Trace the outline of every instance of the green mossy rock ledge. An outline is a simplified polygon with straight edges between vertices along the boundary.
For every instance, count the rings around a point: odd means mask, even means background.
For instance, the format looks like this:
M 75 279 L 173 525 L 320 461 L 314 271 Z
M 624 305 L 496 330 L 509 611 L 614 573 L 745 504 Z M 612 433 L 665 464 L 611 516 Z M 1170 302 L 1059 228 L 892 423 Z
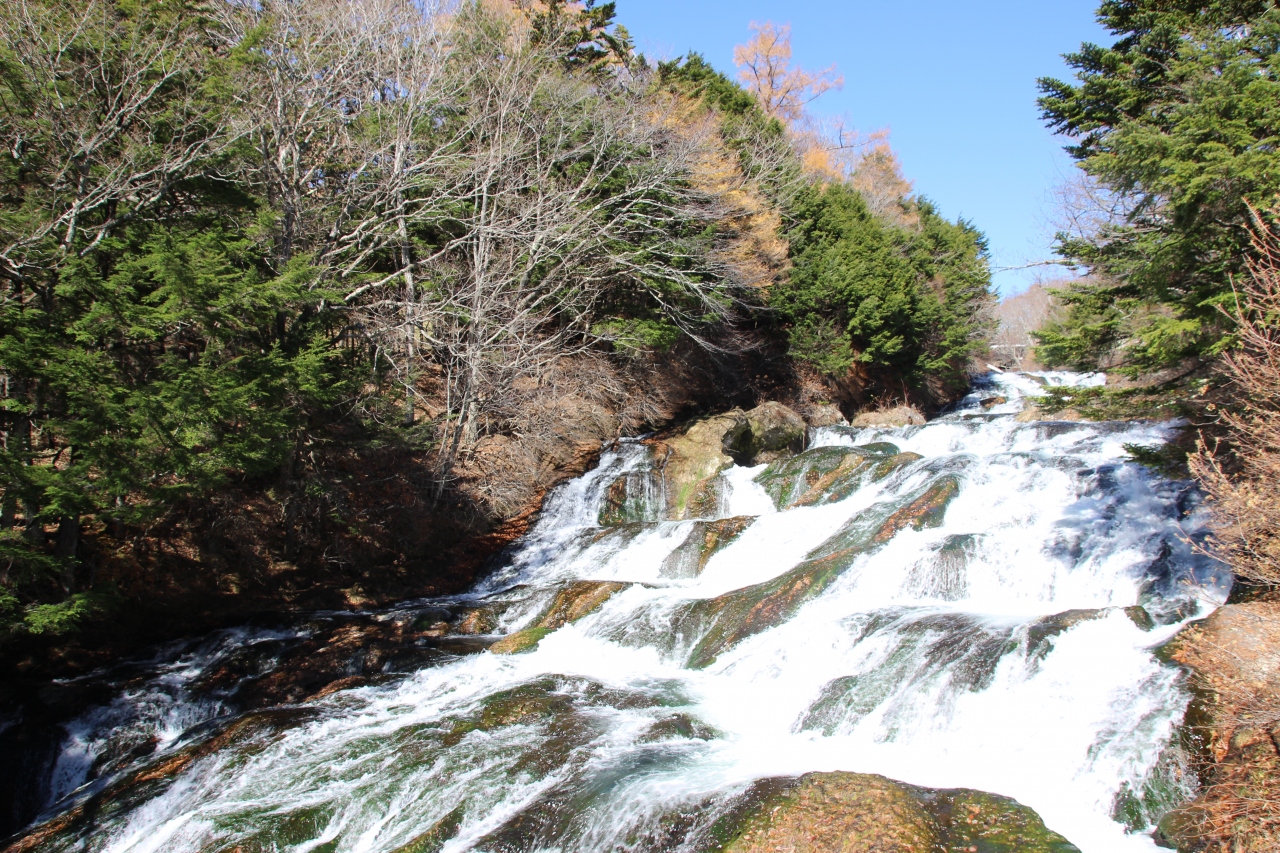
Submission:
M 806 774 L 796 779 L 768 779 L 755 783 L 735 809 L 713 827 L 711 850 L 738 853 L 972 853 L 1079 853 L 1078 847 L 1045 827 L 1037 813 L 1009 798 L 967 789 L 938 790 L 914 787 L 875 775 L 840 772 Z

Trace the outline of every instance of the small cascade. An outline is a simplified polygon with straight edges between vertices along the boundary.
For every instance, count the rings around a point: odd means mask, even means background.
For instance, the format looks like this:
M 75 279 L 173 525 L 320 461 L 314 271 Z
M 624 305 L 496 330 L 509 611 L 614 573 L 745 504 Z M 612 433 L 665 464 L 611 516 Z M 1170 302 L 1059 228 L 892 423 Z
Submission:
M 1204 615 L 1225 598 L 1230 579 L 1187 542 L 1202 533 L 1196 492 L 1130 461 L 1126 445 L 1160 445 L 1169 427 L 1152 423 L 1021 422 L 1022 401 L 1047 385 L 1096 384 L 1100 376 L 996 374 L 985 377 L 951 413 L 919 427 L 814 430 L 803 453 L 765 465 L 728 467 L 673 517 L 661 446 L 626 441 L 605 452 L 597 468 L 553 493 L 535 527 L 470 594 L 413 606 L 445 608 L 450 626 L 480 625 L 487 653 L 444 653 L 382 680 L 310 698 L 289 715 L 245 714 L 175 684 L 212 663 L 209 652 L 158 665 L 149 687 L 130 688 L 68 729 L 53 811 L 72 816 L 42 842 L 49 851 L 581 851 L 706 850 L 715 819 L 757 780 L 823 770 L 876 773 L 917 786 L 976 789 L 1015 798 L 1086 853 L 1156 849 L 1149 833 L 1156 818 L 1194 789 L 1177 731 L 1189 697 L 1182 675 L 1152 653 L 1189 619 Z M 98 770 L 94 790 L 107 805 L 82 820 L 84 766 L 107 754 L 124 757 Z M 129 744 L 145 734 L 177 769 L 149 772 L 159 759 L 128 755 Z M 217 734 L 181 751 L 183 729 L 221 715 Z M 138 712 L 137 734 L 116 734 L 127 711 Z

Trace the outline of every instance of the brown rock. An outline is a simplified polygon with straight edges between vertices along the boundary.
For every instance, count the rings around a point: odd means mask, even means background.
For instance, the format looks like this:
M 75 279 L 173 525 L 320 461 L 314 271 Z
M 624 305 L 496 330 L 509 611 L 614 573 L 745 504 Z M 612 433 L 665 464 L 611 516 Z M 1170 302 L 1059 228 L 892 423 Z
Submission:
M 903 405 L 871 412 L 861 413 L 854 418 L 851 425 L 858 428 L 877 427 L 900 427 L 914 425 L 922 425 L 927 422 L 925 416 L 917 409 L 910 406 Z
M 748 464 L 758 464 L 772 462 L 803 451 L 807 434 L 807 425 L 800 415 L 778 402 L 766 402 L 748 412 L 746 416 L 750 435 Z
M 1257 601 L 1220 607 L 1208 618 L 1187 627 L 1159 651 L 1160 656 L 1191 668 L 1194 696 L 1186 716 L 1185 730 L 1190 742 L 1200 747 L 1202 792 L 1196 800 L 1163 816 L 1155 837 L 1163 844 L 1184 851 L 1229 849 L 1238 853 L 1269 853 L 1280 848 L 1280 836 L 1274 820 L 1274 803 L 1280 800 L 1280 747 L 1275 736 L 1280 720 L 1280 602 Z
M 818 853 L 917 853 L 934 850 L 939 840 L 931 816 L 905 787 L 879 776 L 838 772 L 809 774 L 771 796 L 765 796 L 757 810 L 743 824 L 723 848 L 728 853 Z
M 848 424 L 838 406 L 830 403 L 816 403 L 810 405 L 804 413 L 809 426 L 816 428 Z
M 723 840 L 722 849 L 730 853 L 922 853 L 981 850 L 985 853 L 1079 853 L 1078 848 L 1046 828 L 1036 812 L 1006 797 L 966 789 L 940 790 L 919 788 L 874 775 L 836 772 L 807 774 L 796 780 L 771 779 L 756 783 L 744 798 L 744 803 L 712 829 Z

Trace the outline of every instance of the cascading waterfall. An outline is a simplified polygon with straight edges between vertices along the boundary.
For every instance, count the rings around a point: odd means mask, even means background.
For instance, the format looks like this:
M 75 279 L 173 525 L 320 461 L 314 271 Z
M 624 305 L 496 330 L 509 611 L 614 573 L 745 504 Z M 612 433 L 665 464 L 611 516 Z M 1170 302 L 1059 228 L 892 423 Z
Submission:
M 673 521 L 651 446 L 628 441 L 605 453 L 597 469 L 555 491 L 535 528 L 471 594 L 447 601 L 408 604 L 480 615 L 516 654 L 451 654 L 383 683 L 334 692 L 285 715 L 231 715 L 180 738 L 176 728 L 223 713 L 210 699 L 187 699 L 188 717 L 169 703 L 130 729 L 120 711 L 139 690 L 81 719 L 67 740 L 55 800 L 84 775 L 85 755 L 125 751 L 109 741 L 163 729 L 155 754 L 135 762 L 131 786 L 85 820 L 50 834 L 43 849 L 102 851 L 248 850 L 333 851 L 697 850 L 716 815 L 755 779 L 825 770 L 872 772 L 920 786 L 974 788 L 1017 798 L 1085 852 L 1155 849 L 1148 832 L 1160 813 L 1190 795 L 1177 730 L 1188 700 L 1181 673 L 1152 655 L 1187 619 L 1204 615 L 1223 598 L 1230 580 L 1186 543 L 1200 533 L 1194 491 L 1129 461 L 1126 445 L 1158 445 L 1168 430 L 1158 423 L 1020 423 L 1021 399 L 1048 384 L 1093 383 L 1091 376 L 993 374 L 951 414 L 921 426 L 887 429 L 827 428 L 815 431 L 804 454 L 769 466 L 733 467 L 719 477 L 714 515 Z M 215 655 L 210 651 L 157 674 L 171 680 Z M 68 811 L 87 794 L 53 803 L 49 815 Z M 177 771 L 144 770 L 182 755 Z

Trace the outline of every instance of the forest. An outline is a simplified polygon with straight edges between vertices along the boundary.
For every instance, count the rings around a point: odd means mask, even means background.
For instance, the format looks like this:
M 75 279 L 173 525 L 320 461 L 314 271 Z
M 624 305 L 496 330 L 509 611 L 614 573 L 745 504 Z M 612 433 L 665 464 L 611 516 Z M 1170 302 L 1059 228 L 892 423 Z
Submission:
M 718 361 L 771 350 L 787 371 L 877 394 L 940 400 L 965 388 L 969 358 L 983 347 L 991 299 L 985 238 L 969 223 L 947 221 L 907 183 L 885 139 L 819 126 L 804 105 L 837 81 L 791 66 L 788 31 L 766 24 L 740 49 L 741 83 L 711 68 L 696 54 L 656 65 L 636 52 L 611 3 L 377 0 L 249 3 L 190 0 L 21 0 L 0 17 L 0 162 L 0 368 L 3 372 L 0 614 L 6 639 L 59 635 L 105 619 L 153 588 L 199 588 L 203 558 L 147 545 L 210 507 L 267 500 L 293 539 L 316 538 L 289 507 L 312 506 L 327 530 L 353 528 L 315 471 L 337 453 L 350 468 L 393 446 L 417 465 L 414 499 L 449 507 L 464 487 L 481 496 L 468 511 L 491 523 L 518 511 L 528 494 L 503 495 L 507 482 L 550 464 L 535 452 L 477 474 L 463 472 L 481 449 L 546 430 L 549 376 L 639 370 L 673 352 Z M 658 427 L 664 419 L 639 406 L 627 429 Z

